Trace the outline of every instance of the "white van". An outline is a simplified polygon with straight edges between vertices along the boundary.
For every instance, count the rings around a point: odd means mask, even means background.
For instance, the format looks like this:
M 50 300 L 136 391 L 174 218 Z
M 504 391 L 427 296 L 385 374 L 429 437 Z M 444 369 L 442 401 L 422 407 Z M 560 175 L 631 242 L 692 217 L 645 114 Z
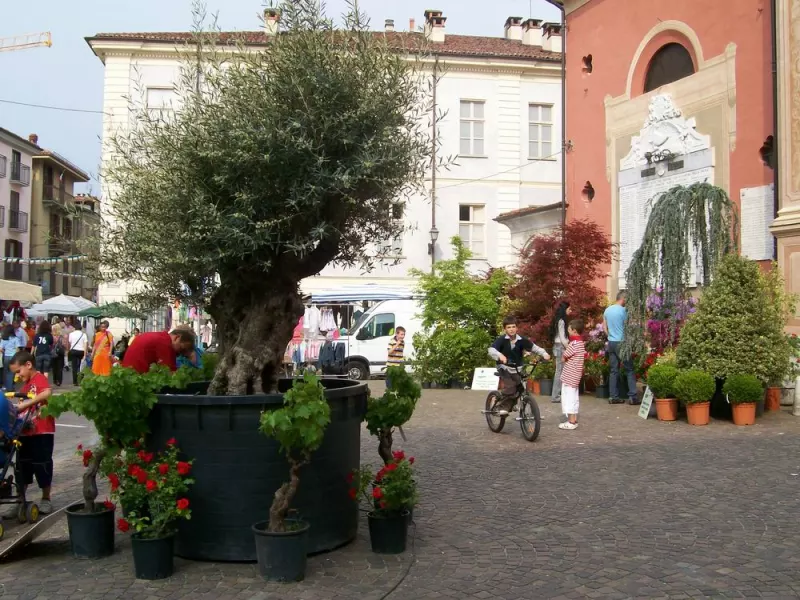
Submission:
M 390 340 L 394 336 L 396 327 L 404 327 L 406 331 L 404 358 L 408 360 L 414 357 L 413 335 L 422 329 L 420 318 L 421 307 L 417 301 L 412 299 L 399 299 L 378 302 L 360 317 L 351 329 L 349 335 L 337 341 L 346 345 L 346 372 L 351 379 L 366 380 L 373 376 L 384 375 L 387 368 L 387 356 Z M 407 370 L 412 370 L 408 365 Z

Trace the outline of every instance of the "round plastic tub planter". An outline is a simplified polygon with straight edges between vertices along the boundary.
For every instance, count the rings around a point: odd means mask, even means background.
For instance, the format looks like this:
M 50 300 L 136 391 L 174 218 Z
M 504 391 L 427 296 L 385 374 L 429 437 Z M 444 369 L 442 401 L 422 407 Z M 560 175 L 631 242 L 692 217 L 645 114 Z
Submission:
M 283 403 L 283 392 L 291 387 L 292 379 L 281 380 L 278 394 L 242 396 L 202 396 L 207 386 L 193 384 L 184 394 L 161 394 L 150 416 L 148 445 L 151 450 L 163 448 L 168 440 L 175 437 L 183 454 L 194 460 L 192 475 L 196 481 L 189 493 L 193 519 L 180 522 L 175 542 L 176 555 L 189 559 L 215 561 L 257 561 L 252 525 L 266 520 L 274 493 L 288 478 L 288 465 L 275 442 L 258 432 L 261 411 L 280 409 Z M 326 431 L 323 444 L 300 474 L 301 481 L 293 506 L 299 517 L 310 524 L 308 552 L 313 553 L 335 549 L 353 540 L 357 534 L 358 508 L 348 495 L 347 474 L 360 467 L 360 446 L 361 424 L 365 415 L 368 390 L 366 383 L 351 380 L 322 379 L 331 409 L 331 422 Z

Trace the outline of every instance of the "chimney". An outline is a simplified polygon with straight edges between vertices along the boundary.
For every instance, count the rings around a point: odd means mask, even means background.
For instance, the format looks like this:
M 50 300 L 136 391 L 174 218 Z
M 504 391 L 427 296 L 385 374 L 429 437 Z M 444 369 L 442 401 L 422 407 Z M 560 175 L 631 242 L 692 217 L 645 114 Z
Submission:
M 561 25 L 557 23 L 545 23 L 543 26 L 543 35 L 544 39 L 543 44 L 543 49 L 554 52 L 562 53 L 562 36 Z
M 394 32 L 395 30 L 394 20 L 392 19 L 386 19 L 385 22 L 385 32 Z
M 37 134 L 33 133 L 28 136 L 28 138 L 29 142 L 35 145 L 38 145 L 38 139 L 39 139 Z
M 436 10 L 426 10 L 424 14 L 426 19 L 425 28 L 425 34 L 429 41 L 436 43 L 443 43 L 445 40 L 445 27 L 446 17 L 443 16 L 442 11 Z
M 409 31 L 412 32 L 412 33 L 416 31 L 415 19 L 414 18 L 410 18 L 409 21 Z
M 522 42 L 524 45 L 535 46 L 542 46 L 543 41 L 542 30 L 542 21 L 537 19 L 529 18 L 522 25 L 523 33 L 522 38 Z
M 264 24 L 265 34 L 268 36 L 275 36 L 278 32 L 279 26 L 280 10 L 272 8 L 268 8 L 264 10 Z
M 518 41 L 522 40 L 523 33 L 522 26 L 522 17 L 508 17 L 505 23 L 505 38 L 509 40 L 514 40 Z

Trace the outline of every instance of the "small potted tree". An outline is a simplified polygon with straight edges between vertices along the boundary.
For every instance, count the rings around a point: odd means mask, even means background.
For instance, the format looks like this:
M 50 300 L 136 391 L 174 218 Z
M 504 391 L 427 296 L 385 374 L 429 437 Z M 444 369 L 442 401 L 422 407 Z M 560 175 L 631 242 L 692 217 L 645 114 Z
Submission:
M 387 372 L 387 376 L 391 379 L 391 386 L 381 398 L 369 398 L 366 416 L 367 430 L 378 439 L 378 453 L 385 464 L 390 464 L 393 460 L 393 433 L 395 429 L 403 426 L 412 416 L 418 401 L 421 396 L 421 390 L 419 386 L 403 367 L 390 367 Z
M 676 397 L 686 406 L 688 423 L 694 425 L 707 425 L 710 418 L 710 401 L 716 390 L 716 383 L 713 376 L 699 369 L 692 369 L 679 374 L 673 382 L 673 389 Z
M 377 473 L 364 469 L 353 474 L 351 481 L 353 486 L 350 491 L 351 498 L 355 500 L 364 499 L 372 508 L 368 514 L 368 521 L 372 551 L 381 554 L 399 554 L 406 550 L 410 512 L 418 501 L 417 487 L 413 474 L 414 457 L 407 458 L 402 451 L 394 452 L 393 460 L 381 468 Z
M 673 421 L 677 420 L 678 410 L 678 401 L 675 397 L 673 387 L 674 382 L 679 373 L 678 369 L 672 365 L 664 364 L 656 364 L 649 368 L 646 381 L 655 398 L 657 415 L 658 420 L 663 421 Z
M 311 455 L 322 444 L 325 430 L 330 421 L 330 408 L 324 394 L 324 390 L 317 376 L 307 373 L 284 394 L 284 406 L 276 410 L 263 412 L 260 421 L 260 432 L 277 441 L 289 464 L 289 480 L 276 491 L 269 512 L 269 520 L 253 524 L 259 570 L 264 579 L 290 582 L 303 580 L 305 575 L 309 524 L 297 518 L 288 518 L 290 507 L 300 484 L 299 471 L 310 461 Z
M 112 493 L 117 499 L 128 502 L 128 514 L 117 521 L 117 528 L 124 533 L 133 530 L 132 545 L 135 575 L 137 579 L 154 580 L 170 577 L 174 571 L 173 552 L 177 519 L 191 519 L 189 500 L 185 497 L 193 480 L 190 476 L 192 461 L 180 461 L 178 444 L 173 439 L 168 442 L 166 450 L 157 454 L 142 450 L 128 452 L 126 477 L 121 480 L 119 474 L 113 472 L 108 475 L 112 485 Z
M 760 380 L 752 375 L 734 374 L 727 378 L 723 386 L 723 393 L 732 406 L 733 420 L 734 424 L 744 426 L 754 424 L 756 415 L 756 405 L 764 396 L 764 389 Z
M 539 382 L 540 394 L 544 396 L 548 396 L 552 395 L 555 372 L 555 362 L 551 360 L 547 361 L 542 361 L 538 363 L 534 370 L 533 375 Z
M 104 462 L 108 462 L 120 449 L 133 444 L 147 431 L 146 419 L 157 400 L 155 393 L 165 387 L 180 387 L 184 385 L 164 367 L 157 367 L 145 374 L 139 374 L 130 368 L 115 367 L 108 376 L 99 376 L 88 373 L 84 376 L 79 390 L 51 397 L 44 413 L 57 417 L 66 412 L 73 412 L 92 422 L 100 439 L 94 448 L 81 449 L 83 462 L 86 469 L 83 475 L 83 502 L 66 508 L 67 519 L 72 552 L 77 558 L 102 558 L 114 552 L 114 508 L 96 501 L 98 495 L 97 476 Z

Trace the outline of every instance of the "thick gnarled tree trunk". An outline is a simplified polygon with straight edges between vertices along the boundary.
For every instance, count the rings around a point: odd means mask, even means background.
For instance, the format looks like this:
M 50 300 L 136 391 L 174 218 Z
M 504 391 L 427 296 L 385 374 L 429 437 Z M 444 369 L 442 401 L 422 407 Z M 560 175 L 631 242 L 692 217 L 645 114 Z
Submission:
M 270 509 L 268 531 L 273 532 L 283 532 L 287 530 L 285 520 L 289 512 L 292 500 L 296 494 L 299 484 L 299 471 L 308 461 L 299 461 L 289 458 L 290 466 L 290 480 L 282 485 L 276 492 Z
M 96 479 L 102 461 L 106 453 L 105 449 L 101 448 L 96 450 L 89 462 L 88 466 L 82 477 L 84 504 L 84 512 L 90 513 L 94 513 L 96 509 L 96 505 L 95 501 L 98 495 L 98 491 Z

